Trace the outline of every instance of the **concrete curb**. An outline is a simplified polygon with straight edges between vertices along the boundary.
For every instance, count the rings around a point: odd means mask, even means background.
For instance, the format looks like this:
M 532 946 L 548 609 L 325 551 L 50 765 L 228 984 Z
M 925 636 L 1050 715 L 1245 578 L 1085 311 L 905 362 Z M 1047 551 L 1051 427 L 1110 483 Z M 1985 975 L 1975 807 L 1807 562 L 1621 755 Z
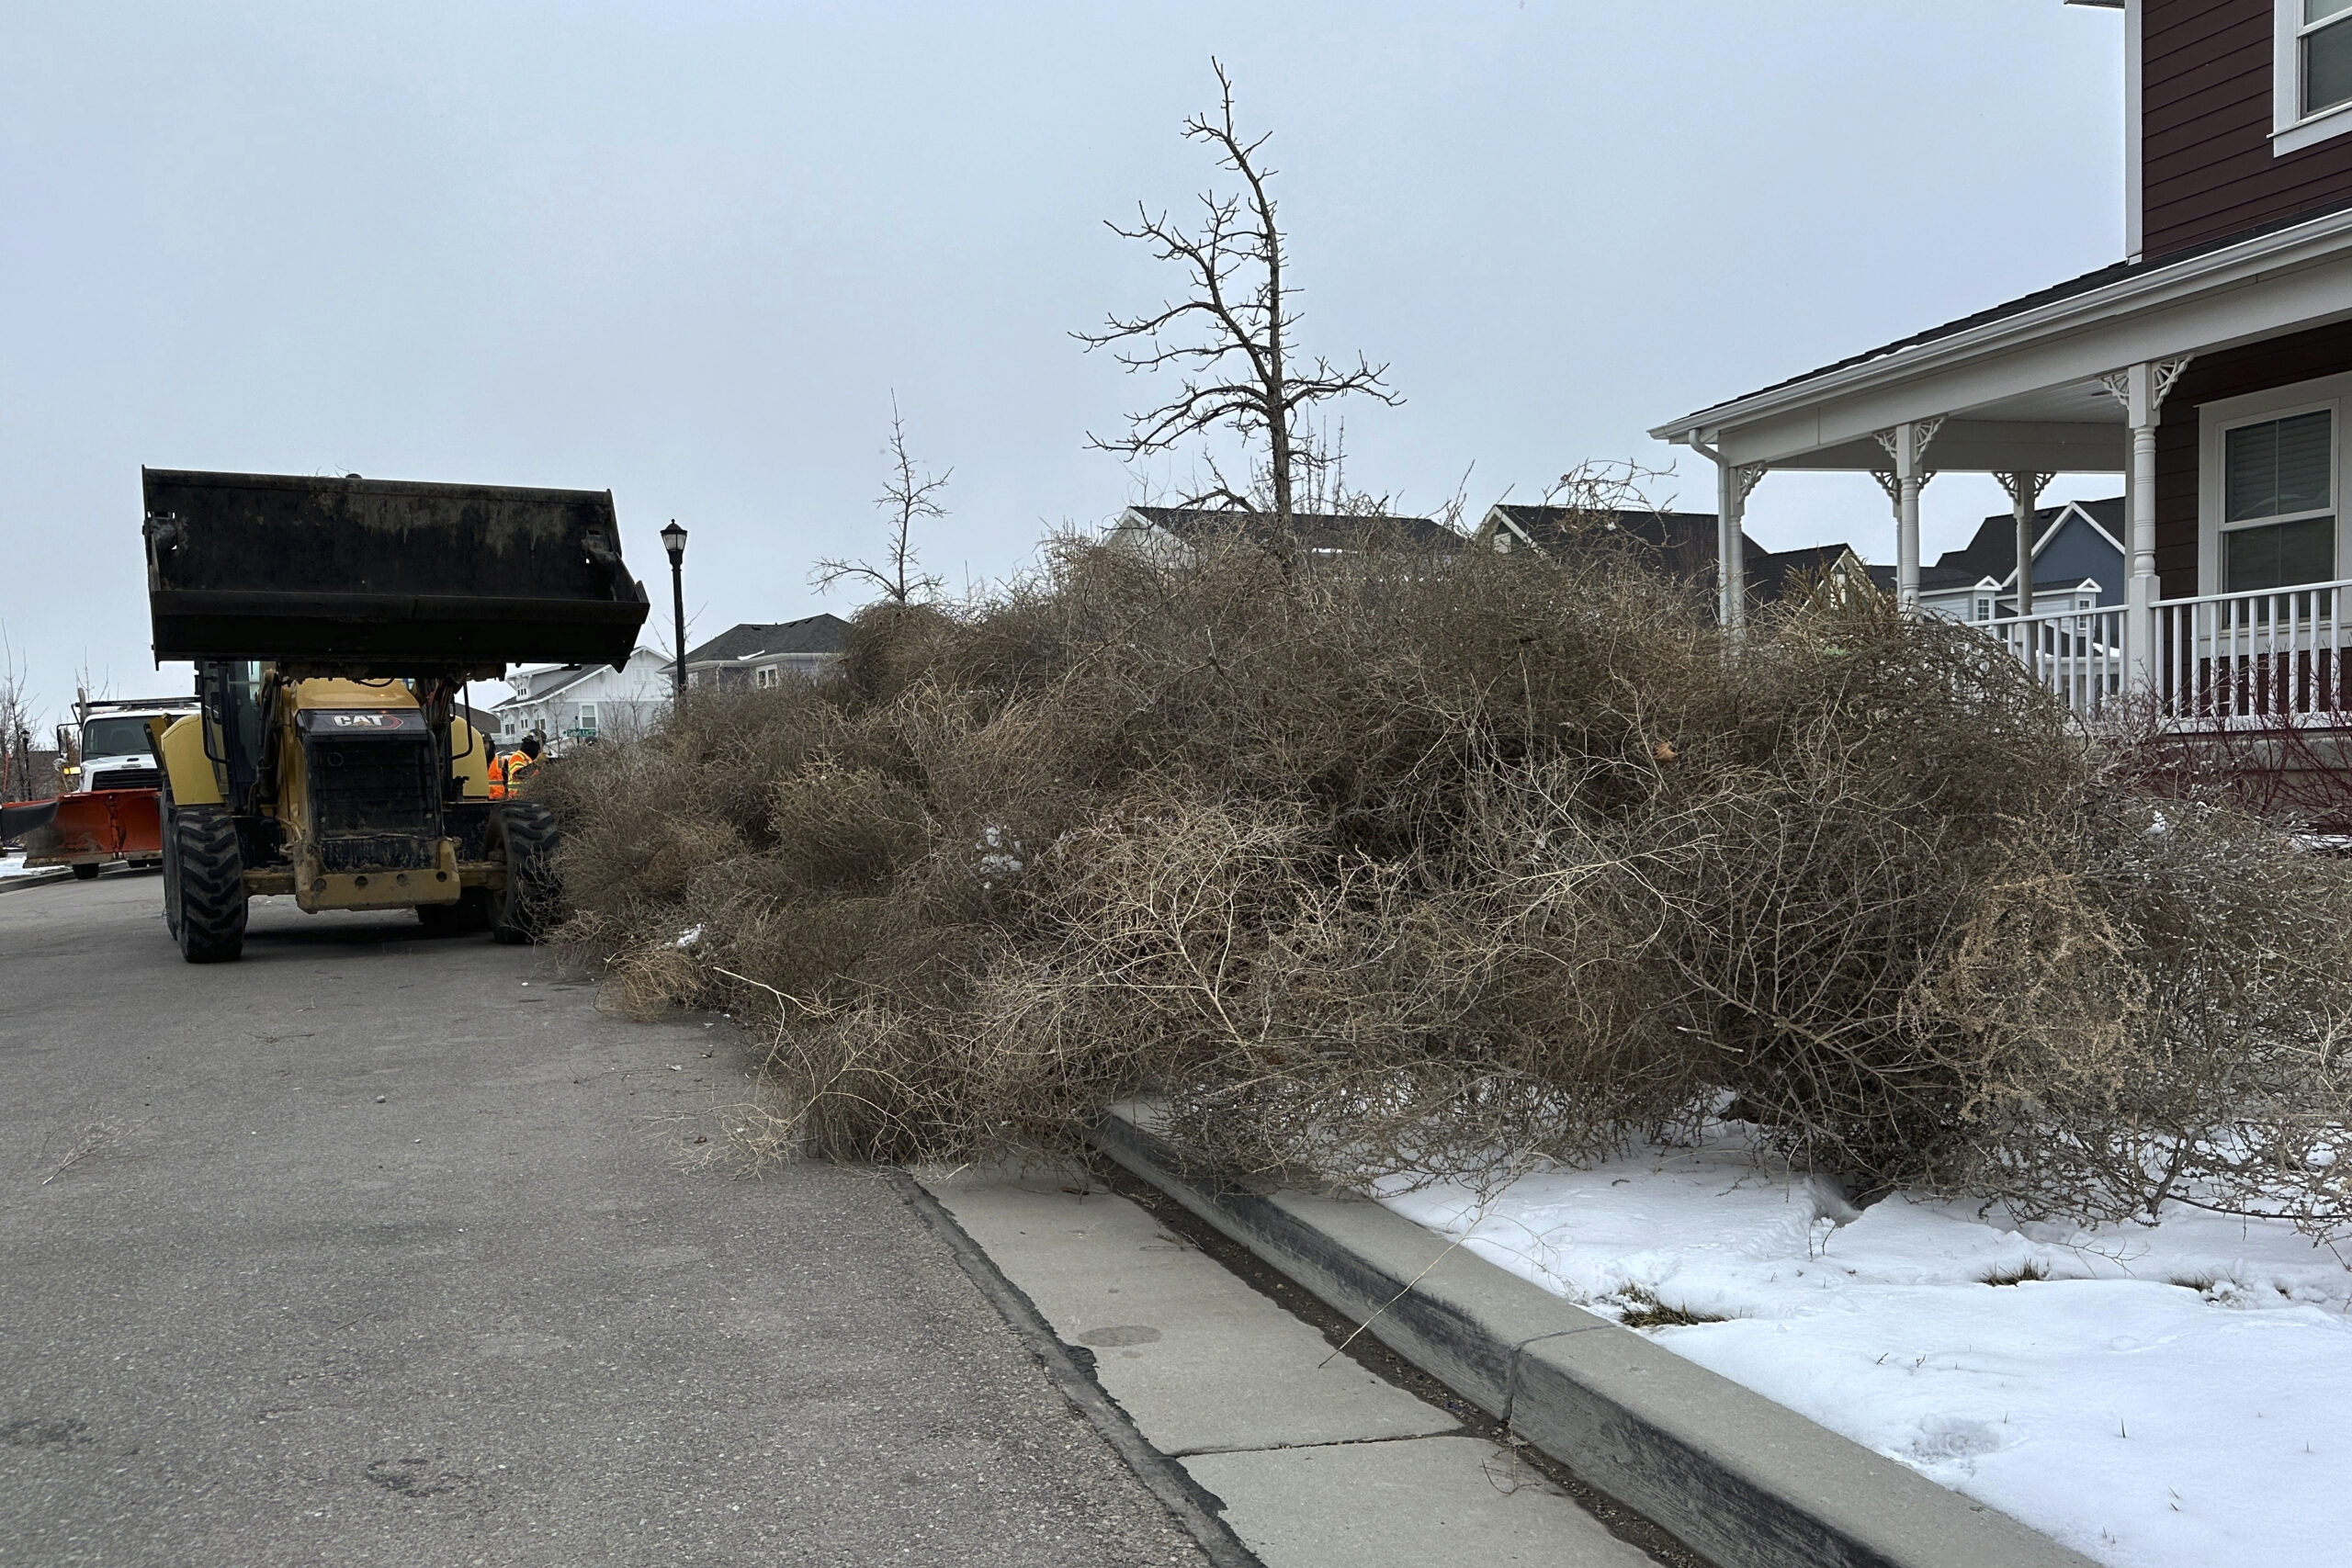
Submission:
M 1168 1145 L 1120 1106 L 1093 1131 L 1094 1145 L 1449 1386 L 1600 1491 L 1643 1514 L 1724 1568 L 2090 1568 L 2092 1562 L 2001 1513 L 1945 1488 L 1609 1321 L 1583 1311 L 1363 1198 L 1251 1192 L 1218 1178 L 1183 1171 Z

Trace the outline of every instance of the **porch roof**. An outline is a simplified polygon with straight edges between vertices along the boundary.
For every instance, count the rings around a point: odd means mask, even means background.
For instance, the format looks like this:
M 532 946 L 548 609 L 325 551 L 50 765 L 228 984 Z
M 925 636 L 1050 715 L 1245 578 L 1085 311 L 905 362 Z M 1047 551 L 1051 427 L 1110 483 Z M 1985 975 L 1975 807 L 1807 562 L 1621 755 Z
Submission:
M 2211 351 L 2352 317 L 2352 209 L 2322 215 L 2154 262 L 2121 262 L 1708 408 L 1653 429 L 1656 439 L 1714 447 L 1724 463 L 1789 468 L 1886 470 L 1891 464 L 1875 434 L 1908 422 L 1940 420 L 1928 465 L 1939 470 L 2122 472 L 2130 454 L 2124 411 L 2102 378 L 2130 365 Z

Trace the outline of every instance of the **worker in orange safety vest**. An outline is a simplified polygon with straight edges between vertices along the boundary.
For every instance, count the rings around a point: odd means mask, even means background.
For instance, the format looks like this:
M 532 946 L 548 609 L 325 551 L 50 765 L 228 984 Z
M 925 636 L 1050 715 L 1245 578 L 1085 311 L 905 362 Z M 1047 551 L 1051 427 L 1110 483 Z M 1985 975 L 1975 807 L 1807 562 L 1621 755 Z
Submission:
M 503 800 L 519 793 L 521 787 L 537 766 L 541 751 L 540 742 L 536 736 L 526 736 L 515 750 L 492 758 L 489 765 L 490 796 L 492 800 Z

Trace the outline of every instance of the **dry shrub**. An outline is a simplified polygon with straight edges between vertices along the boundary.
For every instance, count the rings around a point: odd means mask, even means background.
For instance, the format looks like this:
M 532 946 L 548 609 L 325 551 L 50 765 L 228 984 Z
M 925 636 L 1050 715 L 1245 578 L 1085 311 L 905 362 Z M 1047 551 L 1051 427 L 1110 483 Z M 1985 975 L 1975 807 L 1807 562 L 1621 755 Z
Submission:
M 1038 579 L 956 609 L 884 606 L 859 618 L 842 670 L 820 685 L 693 699 L 656 735 L 566 760 L 545 787 L 566 823 L 571 950 L 605 971 L 624 1007 L 721 1006 L 774 1029 L 771 1066 L 807 1148 L 837 1158 L 970 1158 L 1012 1145 L 1065 1145 L 1116 1098 L 1159 1095 L 1187 1156 L 1265 1178 L 1360 1179 L 1374 1171 L 1491 1175 L 1532 1154 L 1579 1161 L 1726 1115 L 1860 1195 L 1906 1183 L 2007 1200 L 2025 1213 L 2144 1215 L 2167 1196 L 2335 1225 L 2352 1206 L 2329 1153 L 2343 1133 L 2352 875 L 2212 792 L 2158 792 L 2072 729 L 2047 694 L 1966 627 L 1903 619 L 1883 601 L 1825 595 L 1790 606 L 1727 657 L 1697 594 L 1642 559 L 1637 544 L 1602 537 L 1571 561 L 1424 557 L 1372 546 L 1291 570 L 1245 547 L 1179 567 L 1071 544 Z

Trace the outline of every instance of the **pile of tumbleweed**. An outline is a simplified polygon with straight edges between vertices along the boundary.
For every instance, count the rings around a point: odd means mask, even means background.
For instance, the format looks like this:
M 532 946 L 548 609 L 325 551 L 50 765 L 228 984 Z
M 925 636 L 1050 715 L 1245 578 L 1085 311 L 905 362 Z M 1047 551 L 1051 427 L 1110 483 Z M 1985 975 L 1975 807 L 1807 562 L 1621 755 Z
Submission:
M 1375 1172 L 1490 1173 L 1532 1154 L 1575 1161 L 1720 1116 L 1753 1121 L 1765 1144 L 1867 1194 L 1904 1185 L 2006 1200 L 2020 1212 L 2122 1217 L 2174 1196 L 2332 1225 L 2352 1213 L 2352 1163 L 2334 1158 L 2346 1121 L 2352 872 L 2221 795 L 2165 790 L 2079 730 L 2026 673 L 1967 627 L 1902 617 L 1869 592 L 1802 595 L 1728 655 L 1697 593 L 1602 541 L 1566 563 L 1470 552 L 1448 560 L 1377 547 L 1299 560 L 1246 544 L 1181 566 L 1072 544 L 1035 580 L 965 607 L 879 607 L 860 618 L 842 671 L 820 684 L 692 697 L 660 732 L 567 758 L 547 787 L 567 826 L 568 946 L 628 1010 L 720 1006 L 761 1026 L 794 1142 L 839 1159 L 964 1158 L 1014 1145 L 1067 1145 L 1114 1099 L 1158 1095 L 1188 1157 L 1266 1178 L 1355 1181 Z

